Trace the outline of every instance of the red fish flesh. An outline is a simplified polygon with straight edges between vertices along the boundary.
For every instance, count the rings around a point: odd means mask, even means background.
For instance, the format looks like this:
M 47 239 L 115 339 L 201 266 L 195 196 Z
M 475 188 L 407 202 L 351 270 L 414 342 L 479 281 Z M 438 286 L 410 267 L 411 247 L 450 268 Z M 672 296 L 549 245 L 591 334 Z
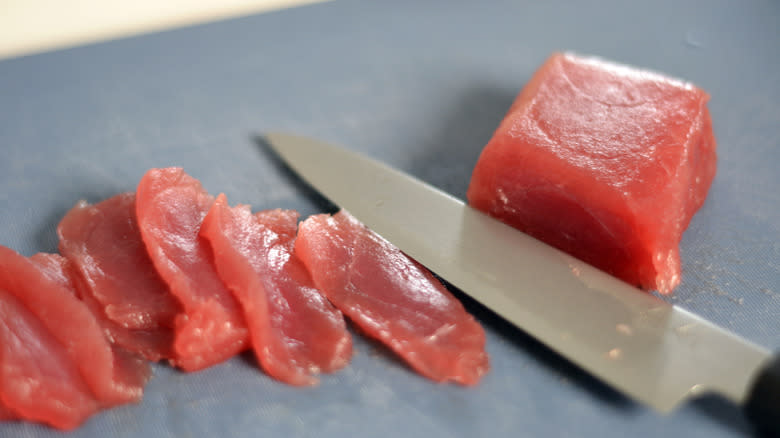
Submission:
M 518 96 L 482 153 L 475 167 L 467 194 L 470 205 L 622 279 L 640 287 L 669 294 L 680 282 L 679 242 L 694 213 L 701 207 L 716 172 L 716 146 L 707 105 L 709 95 L 695 86 L 656 74 L 595 59 L 566 54 L 554 54 L 537 72 Z
M 116 391 L 123 394 L 142 393 L 143 388 L 151 377 L 151 370 L 148 363 L 134 351 L 127 350 L 108 333 L 104 332 L 112 348 L 114 367 L 114 383 Z M 71 262 L 59 254 L 43 253 L 38 253 L 30 257 L 30 260 L 41 267 L 41 273 L 68 290 L 73 296 L 78 296 L 78 286 L 80 279 Z M 105 328 L 103 324 L 107 319 L 95 308 L 91 308 L 89 301 L 82 299 L 100 325 Z M 142 336 L 137 329 L 133 334 L 133 346 L 140 344 L 138 339 Z M 140 401 L 141 394 L 137 397 Z M 115 403 L 109 402 L 108 406 Z M 91 298 L 87 294 L 85 298 Z
M 324 292 L 330 301 L 369 335 L 380 340 L 421 374 L 436 381 L 453 381 L 468 385 L 476 384 L 489 368 L 483 329 L 456 298 L 428 271 L 381 237 L 369 230 L 346 212 L 342 211 L 333 216 L 317 215 L 310 217 L 300 224 L 294 250 L 309 270 L 317 287 Z
M 180 168 L 150 169 L 141 179 L 136 192 L 136 214 L 141 234 L 155 268 L 182 305 L 183 311 L 176 316 L 174 324 L 175 337 L 174 346 L 175 357 L 172 362 L 186 371 L 195 371 L 225 361 L 248 346 L 248 332 L 243 314 L 236 300 L 219 278 L 208 242 L 199 235 L 200 225 L 215 200 L 204 190 L 199 181 L 188 175 Z
M 69 287 L 72 283 L 68 281 L 64 265 L 56 263 L 62 257 L 39 255 L 32 259 L 25 258 L 7 247 L 0 246 L 0 288 L 12 295 L 36 317 L 65 349 L 70 359 L 77 367 L 83 379 L 101 405 L 106 407 L 140 400 L 148 375 L 148 368 L 116 354 L 93 315 Z
M 241 205 L 231 208 L 224 194 L 219 196 L 204 220 L 200 233 L 210 241 L 219 274 L 241 304 L 249 328 L 253 349 L 260 364 L 270 376 L 297 386 L 317 383 L 313 374 L 335 371 L 349 363 L 352 343 L 343 316 L 315 287 L 305 267 L 292 252 L 297 228 L 298 213 L 290 210 L 269 210 L 252 215 L 249 206 Z
M 80 373 L 79 368 L 73 361 L 66 349 L 42 322 L 14 295 L 0 288 L 0 402 L 5 407 L 3 416 L 45 423 L 57 428 L 67 430 L 75 428 L 99 409 L 99 405 Z
M 174 317 L 181 311 L 181 307 L 157 272 L 146 250 L 136 220 L 134 193 L 120 194 L 94 205 L 81 201 L 68 212 L 57 228 L 60 240 L 59 247 L 61 253 L 66 256 L 75 268 L 77 289 L 80 297 L 92 310 L 112 341 L 130 351 L 138 353 L 150 360 L 155 361 L 173 356 L 172 347 Z

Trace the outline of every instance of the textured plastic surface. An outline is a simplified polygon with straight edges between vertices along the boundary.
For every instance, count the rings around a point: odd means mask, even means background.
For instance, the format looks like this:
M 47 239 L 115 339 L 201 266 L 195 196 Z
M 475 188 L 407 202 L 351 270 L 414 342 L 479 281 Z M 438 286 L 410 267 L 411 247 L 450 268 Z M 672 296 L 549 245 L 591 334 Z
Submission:
M 163 33 L 0 62 L 0 242 L 28 255 L 56 249 L 55 224 L 80 197 L 94 202 L 133 188 L 148 167 L 182 166 L 212 192 L 225 191 L 229 199 L 262 208 L 297 208 L 306 216 L 326 208 L 257 145 L 254 136 L 267 130 L 286 130 L 344 145 L 359 145 L 362 151 L 463 198 L 475 160 L 518 91 L 552 51 L 566 49 L 649 68 L 692 81 L 713 95 L 710 104 L 719 149 L 719 171 L 705 204 L 682 239 L 683 281 L 671 301 L 768 348 L 780 349 L 780 176 L 777 172 L 780 107 L 779 6 L 776 2 L 599 2 L 580 8 L 564 2 L 384 2 L 368 0 L 332 2 Z M 192 376 L 158 365 L 141 404 L 113 409 L 91 419 L 71 436 L 372 436 L 637 436 L 740 437 L 751 433 L 741 411 L 714 397 L 694 402 L 668 416 L 660 416 L 623 397 L 467 300 L 466 304 L 486 325 L 493 369 L 476 389 L 434 384 L 414 374 L 375 345 L 358 337 L 354 362 L 313 389 L 290 388 L 263 375 L 247 355 Z M 0 424 L 0 436 L 58 436 L 42 425 Z

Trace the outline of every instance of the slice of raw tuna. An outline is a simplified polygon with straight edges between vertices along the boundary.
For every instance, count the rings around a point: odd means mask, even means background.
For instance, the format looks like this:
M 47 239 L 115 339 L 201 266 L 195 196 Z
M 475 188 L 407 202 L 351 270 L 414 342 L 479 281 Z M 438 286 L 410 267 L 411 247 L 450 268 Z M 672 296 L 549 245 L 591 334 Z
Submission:
M 139 355 L 147 360 L 156 362 L 165 359 L 170 359 L 174 357 L 173 346 L 174 334 L 171 328 L 163 327 L 148 329 L 130 329 L 119 324 L 107 317 L 104 312 L 104 305 L 97 301 L 90 293 L 79 293 L 80 298 L 87 306 L 93 314 L 104 331 L 105 335 L 111 343 L 125 350 Z M 88 290 L 89 286 L 85 285 L 79 274 L 74 274 L 74 282 L 78 291 Z
M 656 74 L 594 59 L 555 53 L 537 72 L 518 96 L 477 162 L 467 194 L 470 205 L 635 285 L 669 294 L 680 282 L 679 241 L 692 216 L 702 205 L 716 171 L 716 145 L 706 104 L 709 95 L 694 86 Z
M 132 367 L 117 366 L 117 362 L 124 365 L 125 361 L 114 353 L 113 349 L 95 318 L 83 302 L 78 299 L 74 291 L 69 288 L 72 283 L 66 280 L 65 264 L 54 263 L 65 259 L 57 256 L 36 255 L 34 260 L 26 258 L 6 247 L 0 246 L 0 288 L 11 294 L 36 316 L 51 333 L 55 339 L 63 345 L 68 355 L 78 368 L 83 379 L 102 406 L 111 406 L 140 400 L 143 392 L 143 386 L 148 378 L 148 368 L 142 366 Z
M 41 273 L 45 275 L 50 279 L 62 285 L 70 292 L 76 293 L 74 282 L 74 275 L 73 268 L 69 261 L 60 254 L 50 253 L 37 253 L 30 257 L 31 261 L 39 265 L 41 269 Z
M 91 309 L 112 341 L 127 350 L 138 353 L 150 360 L 155 361 L 173 356 L 172 347 L 174 318 L 181 310 L 181 306 L 157 272 L 146 250 L 136 220 L 134 193 L 123 193 L 93 205 L 80 201 L 62 219 L 57 229 L 60 240 L 59 245 L 60 252 L 69 259 L 77 274 L 76 283 L 79 296 Z
M 156 269 L 183 306 L 183 311 L 175 319 L 174 364 L 188 371 L 196 371 L 224 361 L 248 347 L 248 332 L 242 312 L 236 300 L 220 279 L 216 271 L 208 242 L 198 235 L 203 219 L 215 200 L 202 187 L 199 181 L 188 175 L 180 168 L 150 169 L 142 178 L 137 188 L 136 211 L 141 234 Z
M 467 313 L 461 303 L 428 271 L 381 237 L 369 230 L 346 212 L 342 211 L 333 216 L 317 215 L 310 217 L 300 224 L 294 251 L 307 267 L 318 288 L 323 291 L 330 301 L 369 335 L 380 340 L 421 374 L 436 381 L 453 381 L 468 385 L 476 384 L 489 368 L 483 329 L 473 317 Z
M 200 233 L 210 241 L 219 275 L 241 304 L 249 329 L 253 349 L 262 368 L 271 376 L 285 382 L 296 385 L 314 384 L 318 381 L 312 374 L 335 371 L 349 363 L 352 343 L 342 315 L 315 287 L 305 267 L 292 252 L 297 228 L 298 213 L 290 210 L 269 210 L 252 215 L 249 206 L 241 205 L 231 208 L 223 193 L 216 200 L 204 221 Z
M 15 295 L 0 288 L 0 400 L 5 409 L 0 409 L 5 419 L 15 418 L 44 423 L 60 429 L 73 429 L 98 410 L 99 405 L 80 373 L 79 368 L 73 361 L 64 347 L 43 324 Z
M 162 346 L 165 338 L 160 336 L 159 331 L 153 331 L 147 340 L 147 330 L 127 330 L 120 327 L 113 332 L 106 330 L 107 325 L 115 324 L 106 318 L 101 309 L 95 304 L 90 303 L 91 296 L 87 295 L 81 297 L 103 330 L 112 347 L 114 366 L 114 384 L 120 393 L 135 393 L 142 389 L 151 377 L 151 370 L 147 362 L 140 355 L 144 351 L 135 351 L 149 344 L 157 353 L 165 348 L 170 348 L 171 340 Z M 41 273 L 67 289 L 73 295 L 78 296 L 78 284 L 82 281 L 72 263 L 66 258 L 58 254 L 44 253 L 37 253 L 29 259 L 41 267 Z M 117 333 L 121 336 L 132 336 L 125 343 L 133 347 L 130 351 L 121 343 L 116 341 L 112 335 Z

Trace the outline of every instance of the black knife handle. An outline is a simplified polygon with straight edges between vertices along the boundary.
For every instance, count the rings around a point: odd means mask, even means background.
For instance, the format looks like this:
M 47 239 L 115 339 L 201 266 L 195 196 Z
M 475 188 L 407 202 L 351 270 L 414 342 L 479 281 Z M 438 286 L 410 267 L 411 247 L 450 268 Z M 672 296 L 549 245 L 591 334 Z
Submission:
M 766 364 L 760 372 L 755 380 L 744 407 L 747 416 L 756 427 L 760 434 L 770 437 L 780 437 L 780 353 L 778 353 Z

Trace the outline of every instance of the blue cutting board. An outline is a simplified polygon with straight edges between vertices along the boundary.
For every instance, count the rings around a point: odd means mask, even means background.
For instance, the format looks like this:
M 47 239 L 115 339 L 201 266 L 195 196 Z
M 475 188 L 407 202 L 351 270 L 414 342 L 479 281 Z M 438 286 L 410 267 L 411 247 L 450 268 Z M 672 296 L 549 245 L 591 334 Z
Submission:
M 27 255 L 57 249 L 55 228 L 62 215 L 80 198 L 94 202 L 133 188 L 148 167 L 182 166 L 214 193 L 225 192 L 232 203 L 250 203 L 255 209 L 296 208 L 305 216 L 327 209 L 259 147 L 255 137 L 267 130 L 286 130 L 341 144 L 365 152 L 463 198 L 477 156 L 519 90 L 553 50 L 572 50 L 652 69 L 691 81 L 712 93 L 710 106 L 719 148 L 719 171 L 706 203 L 693 220 L 682 241 L 683 282 L 669 300 L 766 347 L 780 349 L 780 49 L 780 3 L 769 1 L 601 1 L 585 6 L 579 2 L 495 1 L 337 1 L 0 62 L 0 243 Z M 250 354 L 191 376 L 159 364 L 142 403 L 100 413 L 71 435 L 76 437 L 347 436 L 397 437 L 556 436 L 611 437 L 732 437 L 750 434 L 739 410 L 713 396 L 689 404 L 663 417 L 617 393 L 467 299 L 466 304 L 486 326 L 493 369 L 476 389 L 434 384 L 416 375 L 373 343 L 357 337 L 355 358 L 344 371 L 324 377 L 317 388 L 300 389 L 273 381 L 257 369 Z M 45 437 L 59 434 L 39 424 L 0 424 L 0 436 Z

